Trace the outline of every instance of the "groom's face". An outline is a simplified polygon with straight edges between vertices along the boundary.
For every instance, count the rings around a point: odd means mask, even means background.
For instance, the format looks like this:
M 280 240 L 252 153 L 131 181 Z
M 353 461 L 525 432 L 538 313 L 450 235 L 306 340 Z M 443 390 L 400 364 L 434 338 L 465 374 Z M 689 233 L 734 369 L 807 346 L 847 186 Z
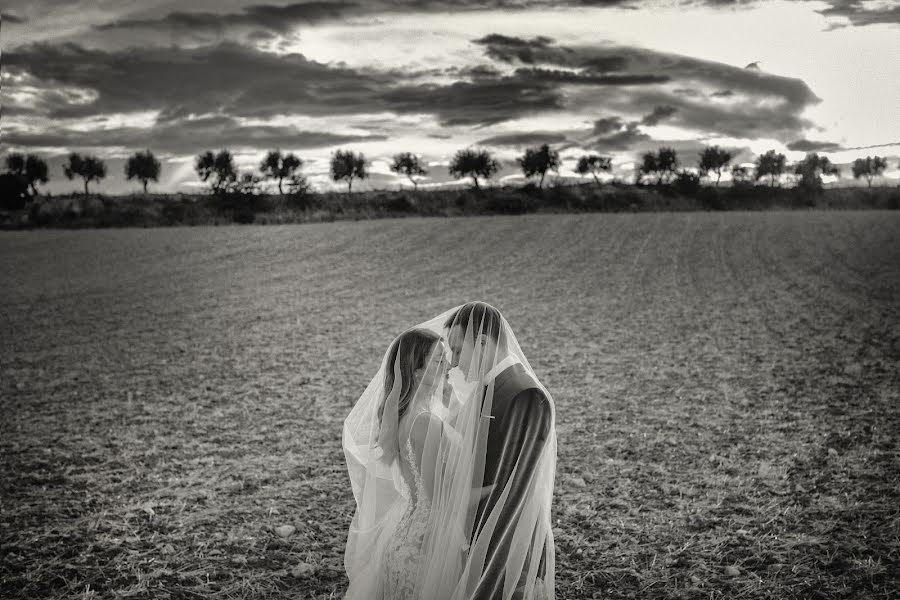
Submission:
M 452 356 L 450 364 L 451 368 L 458 367 L 467 378 L 479 377 L 481 373 L 472 372 L 474 359 L 476 362 L 475 367 L 486 371 L 488 366 L 493 364 L 498 343 L 486 335 L 479 336 L 480 343 L 477 349 L 471 335 L 467 336 L 464 326 L 460 324 L 452 327 L 447 337 Z

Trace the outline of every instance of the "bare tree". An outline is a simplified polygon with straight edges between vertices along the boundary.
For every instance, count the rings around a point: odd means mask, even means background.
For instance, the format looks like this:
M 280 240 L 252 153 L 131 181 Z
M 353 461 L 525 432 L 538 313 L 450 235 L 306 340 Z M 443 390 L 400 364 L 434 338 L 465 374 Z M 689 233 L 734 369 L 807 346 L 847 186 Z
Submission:
M 852 166 L 852 172 L 855 179 L 862 177 L 866 178 L 869 188 L 871 188 L 873 178 L 881 175 L 887 167 L 887 158 L 875 156 L 876 157 L 867 156 L 865 159 L 859 158 L 855 160 Z
M 226 190 L 228 185 L 236 181 L 238 176 L 232 155 L 228 150 L 224 149 L 215 154 L 211 151 L 207 151 L 197 156 L 195 162 L 195 169 L 202 181 L 207 182 L 210 178 L 214 178 L 211 186 L 212 192 L 217 194 Z
M 679 165 L 677 157 L 677 152 L 672 148 L 664 147 L 659 149 L 657 156 L 657 166 L 660 177 L 657 183 L 667 183 L 671 178 L 675 176 Z
M 599 172 L 607 172 L 611 171 L 611 158 L 592 154 L 581 156 L 579 159 L 576 168 L 576 172 L 580 175 L 584 176 L 590 173 L 599 186 L 600 182 L 597 176 Z
M 480 189 L 478 177 L 489 179 L 500 170 L 500 166 L 498 162 L 487 150 L 479 149 L 464 149 L 457 152 L 454 156 L 448 168 L 449 174 L 457 179 L 467 177 L 472 177 L 476 189 Z
M 784 174 L 786 167 L 786 159 L 783 154 L 777 153 L 773 150 L 770 150 L 757 158 L 755 170 L 755 179 L 758 180 L 766 176 L 770 177 L 770 187 L 774 187 L 777 178 Z
M 659 185 L 667 181 L 676 174 L 678 165 L 677 152 L 671 148 L 665 147 L 660 149 L 657 153 L 649 152 L 645 153 L 642 157 L 642 162 L 639 168 L 639 173 L 649 175 L 655 174 L 657 178 L 656 184 Z
M 732 154 L 716 145 L 704 149 L 700 154 L 700 160 L 698 164 L 698 169 L 701 175 L 705 176 L 711 171 L 717 173 L 716 187 L 718 187 L 723 169 L 729 164 L 732 159 Z
M 820 156 L 816 153 L 810 153 L 800 162 L 795 165 L 795 174 L 800 176 L 800 180 L 798 184 L 798 188 L 814 191 L 822 189 L 822 182 L 821 175 L 832 175 L 839 176 L 840 174 L 838 167 L 832 164 L 827 157 Z
M 656 153 L 652 152 L 643 153 L 641 163 L 637 169 L 637 179 L 636 183 L 639 183 L 643 175 L 651 175 L 657 173 L 658 170 Z
M 25 180 L 31 191 L 33 197 L 37 195 L 36 183 L 42 183 L 46 184 L 49 180 L 47 163 L 37 155 L 29 153 L 27 156 L 20 153 L 10 153 L 6 158 L 7 169 L 13 174 L 21 177 Z
M 346 180 L 348 184 L 348 195 L 352 190 L 352 182 L 354 178 L 362 180 L 368 177 L 365 158 L 362 153 L 355 154 L 351 151 L 347 151 L 337 150 L 331 160 L 331 171 L 332 177 L 335 182 Z
M 558 171 L 560 164 L 559 153 L 551 149 L 548 144 L 544 144 L 537 148 L 532 148 L 526 149 L 524 155 L 517 160 L 526 178 L 530 178 L 540 174 L 539 187 L 541 189 L 546 174 L 549 170 Z
M 393 155 L 393 162 L 389 170 L 400 175 L 405 175 L 411 182 L 414 186 L 416 190 L 418 183 L 414 177 L 427 175 L 428 171 L 422 166 L 419 158 L 415 155 L 408 152 Z
M 125 173 L 127 180 L 137 179 L 141 181 L 143 185 L 143 190 L 146 195 L 149 181 L 157 182 L 161 171 L 161 164 L 149 149 L 144 152 L 138 152 L 128 158 L 125 167 Z
M 302 160 L 292 153 L 283 156 L 280 150 L 269 151 L 259 166 L 264 177 L 277 180 L 279 194 L 283 195 L 282 182 L 286 179 L 292 180 L 296 172 L 303 164 Z
M 84 181 L 84 192 L 86 196 L 89 192 L 88 186 L 91 181 L 99 181 L 105 178 L 107 171 L 105 163 L 100 159 L 95 156 L 83 156 L 74 152 L 69 154 L 67 163 L 64 167 L 64 174 L 70 181 L 76 177 L 81 177 Z

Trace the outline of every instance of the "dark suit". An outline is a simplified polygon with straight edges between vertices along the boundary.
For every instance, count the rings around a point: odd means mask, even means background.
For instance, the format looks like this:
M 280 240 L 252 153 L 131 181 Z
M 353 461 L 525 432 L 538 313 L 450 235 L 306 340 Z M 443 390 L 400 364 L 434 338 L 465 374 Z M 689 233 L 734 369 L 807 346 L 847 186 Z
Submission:
M 552 415 L 549 400 L 521 364 L 515 364 L 502 372 L 495 378 L 491 410 L 492 419 L 488 431 L 483 486 L 494 485 L 490 493 L 480 502 L 475 518 L 474 539 L 484 526 L 483 522 L 493 509 L 516 468 L 510 491 L 488 547 L 483 580 L 473 597 L 477 600 L 494 600 L 502 597 L 505 564 L 512 541 L 512 530 L 526 500 L 526 493 L 535 473 L 535 467 L 550 434 Z M 538 572 L 540 576 L 544 569 L 543 560 Z M 526 571 L 529 559 L 525 560 Z M 505 531 L 508 535 L 497 535 Z

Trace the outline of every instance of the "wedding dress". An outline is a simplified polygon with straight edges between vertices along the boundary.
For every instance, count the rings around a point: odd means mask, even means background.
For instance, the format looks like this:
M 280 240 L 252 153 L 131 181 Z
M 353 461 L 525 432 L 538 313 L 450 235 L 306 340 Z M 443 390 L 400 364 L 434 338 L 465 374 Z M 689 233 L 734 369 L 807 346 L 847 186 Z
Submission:
M 385 548 L 385 582 L 384 589 L 386 598 L 398 600 L 414 600 L 416 596 L 417 582 L 421 552 L 428 529 L 431 515 L 430 499 L 424 485 L 423 478 L 418 467 L 411 441 L 407 435 L 403 458 L 399 458 L 412 474 L 412 487 L 405 476 L 401 479 L 402 483 L 400 491 L 408 503 L 405 511 Z M 420 411 L 413 419 L 423 414 L 428 415 L 427 411 Z

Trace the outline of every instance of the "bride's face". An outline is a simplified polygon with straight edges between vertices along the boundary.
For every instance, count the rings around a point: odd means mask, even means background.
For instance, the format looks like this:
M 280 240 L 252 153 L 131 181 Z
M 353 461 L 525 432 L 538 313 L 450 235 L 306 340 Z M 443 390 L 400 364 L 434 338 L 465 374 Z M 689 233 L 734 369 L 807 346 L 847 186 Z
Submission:
M 423 389 L 434 389 L 442 379 L 444 379 L 449 368 L 449 362 L 446 355 L 447 354 L 446 347 L 441 339 L 432 348 L 424 366 L 416 370 L 416 374 L 419 379 L 419 387 Z

